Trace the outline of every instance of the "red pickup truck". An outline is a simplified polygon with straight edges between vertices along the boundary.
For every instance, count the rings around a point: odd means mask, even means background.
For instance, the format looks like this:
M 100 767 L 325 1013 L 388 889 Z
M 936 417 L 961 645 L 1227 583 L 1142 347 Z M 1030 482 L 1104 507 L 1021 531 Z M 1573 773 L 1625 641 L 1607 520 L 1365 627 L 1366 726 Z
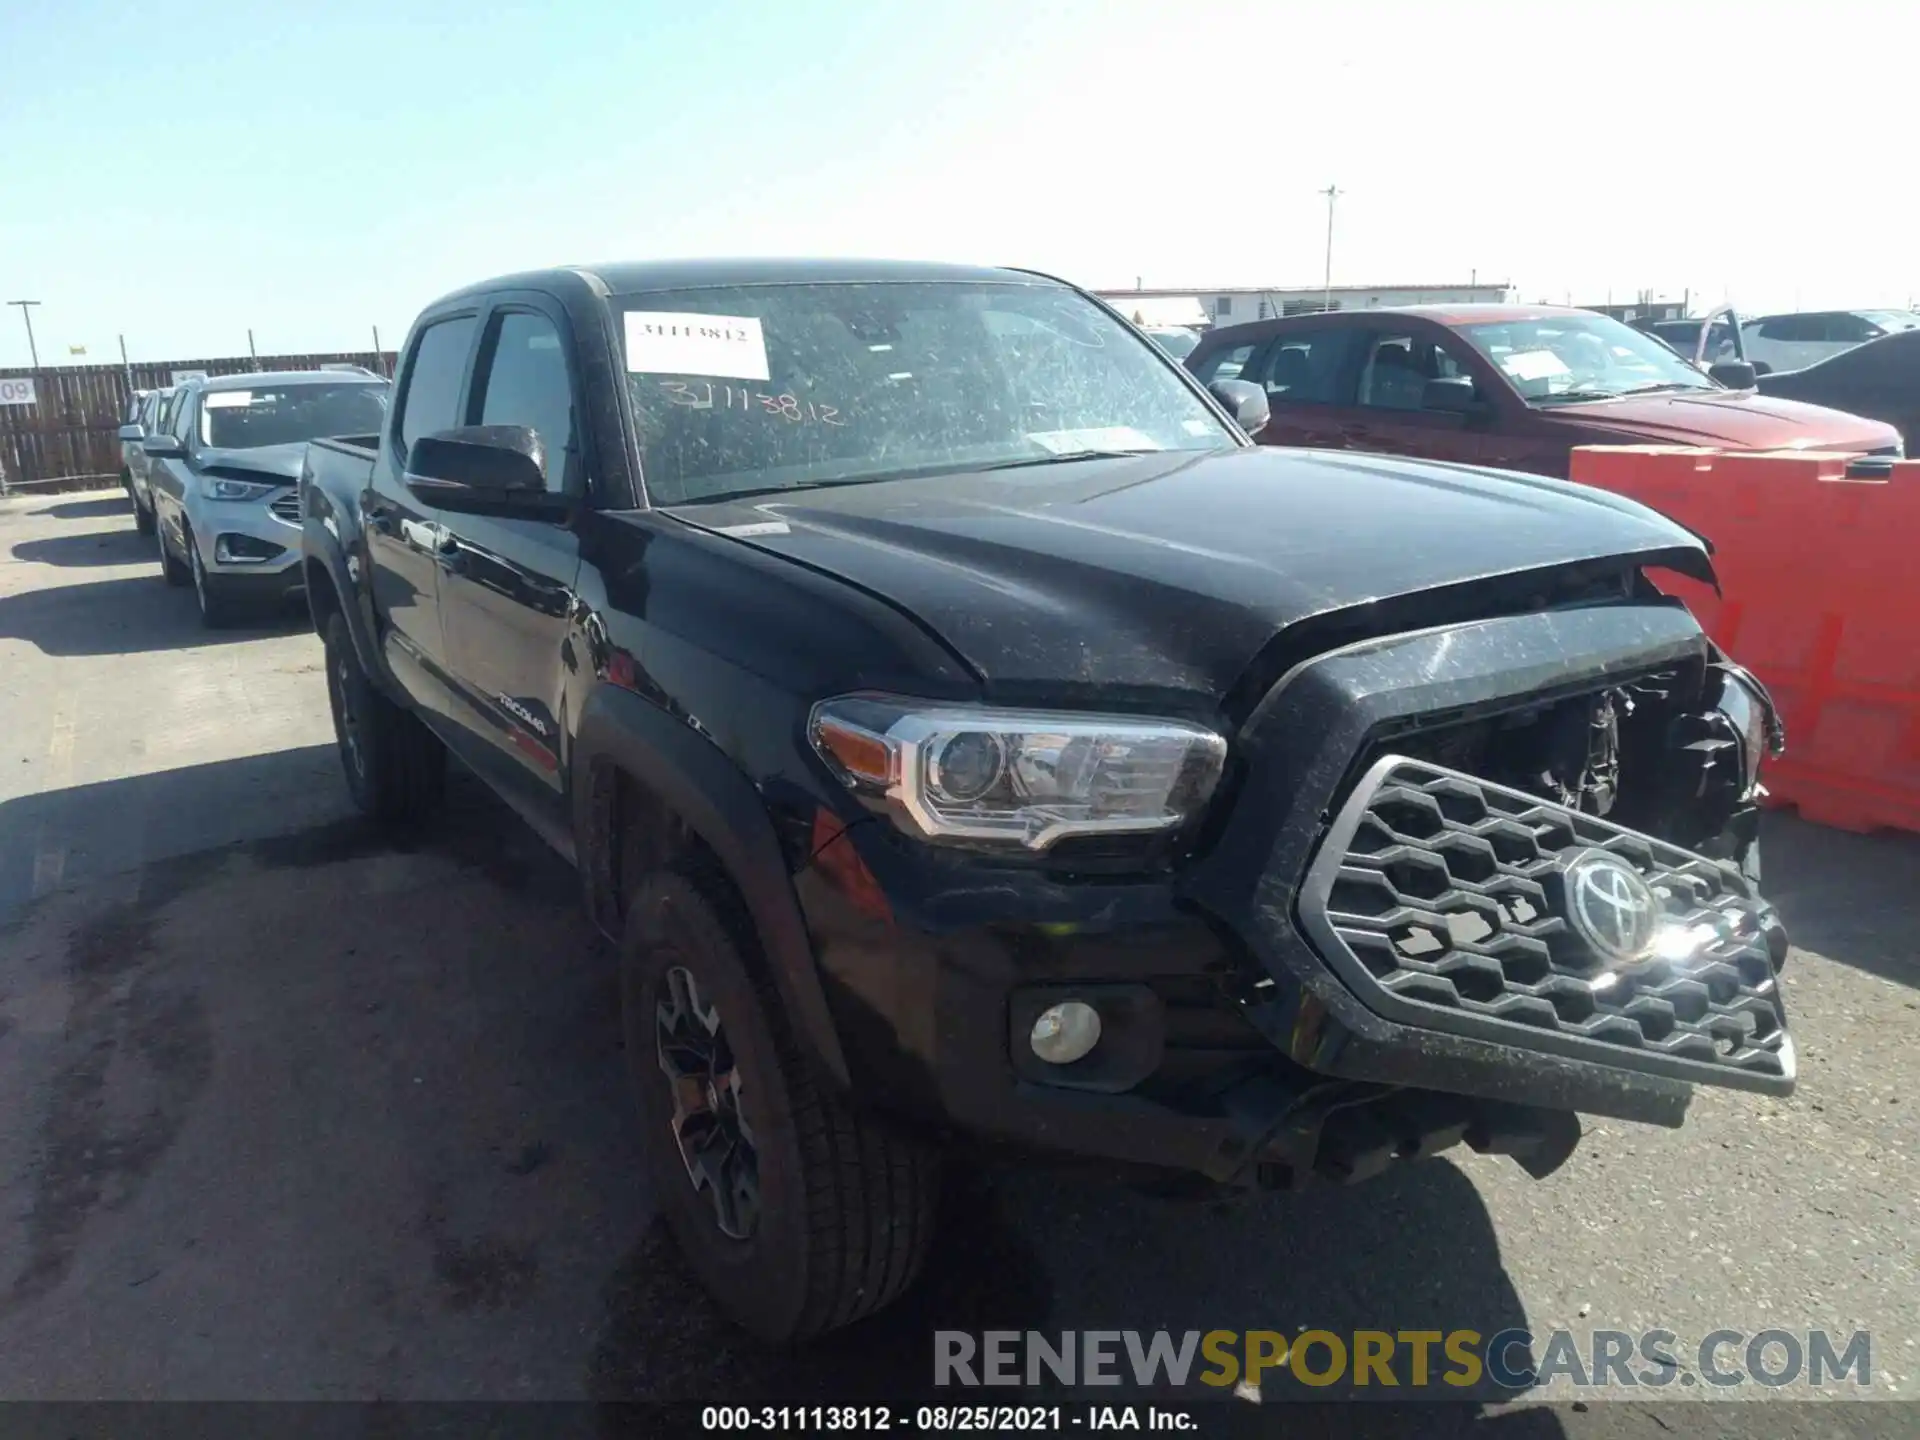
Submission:
M 1271 416 L 1256 437 L 1262 444 L 1394 453 L 1566 477 L 1575 445 L 1657 443 L 1744 449 L 1812 448 L 1888 456 L 1902 455 L 1901 433 L 1886 423 L 1754 391 L 1751 366 L 1697 368 L 1653 338 L 1598 313 L 1555 306 L 1465 305 L 1321 313 L 1227 327 L 1209 332 L 1184 362 L 1204 384 L 1232 378 L 1261 385 L 1267 395 Z

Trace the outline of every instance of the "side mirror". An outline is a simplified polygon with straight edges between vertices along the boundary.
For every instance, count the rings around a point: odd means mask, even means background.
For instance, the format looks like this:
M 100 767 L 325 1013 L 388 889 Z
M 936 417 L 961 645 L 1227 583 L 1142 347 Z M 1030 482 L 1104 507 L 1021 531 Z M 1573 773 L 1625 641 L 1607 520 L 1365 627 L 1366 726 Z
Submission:
M 1250 436 L 1255 436 L 1265 427 L 1270 417 L 1270 407 L 1267 395 L 1261 386 L 1248 381 L 1234 379 L 1215 380 L 1207 386 L 1210 394 L 1229 411 L 1243 430 Z
M 1456 376 L 1430 379 L 1425 382 L 1422 394 L 1422 410 L 1465 416 L 1479 412 L 1483 407 L 1475 392 L 1474 382 L 1469 377 Z
M 425 435 L 415 441 L 408 456 L 405 484 L 424 504 L 458 513 L 507 514 L 553 514 L 569 509 L 569 498 L 546 491 L 546 449 L 536 430 L 525 426 L 466 426 Z
M 142 451 L 150 458 L 162 459 L 183 457 L 186 449 L 180 440 L 169 434 L 163 433 L 144 438 L 141 442 Z
M 1718 361 L 1708 367 L 1708 374 L 1714 380 L 1731 389 L 1751 389 L 1755 387 L 1758 375 L 1757 367 L 1748 361 Z
M 121 442 L 136 443 L 145 439 L 145 432 L 142 426 L 136 423 L 122 424 L 118 429 L 118 438 Z

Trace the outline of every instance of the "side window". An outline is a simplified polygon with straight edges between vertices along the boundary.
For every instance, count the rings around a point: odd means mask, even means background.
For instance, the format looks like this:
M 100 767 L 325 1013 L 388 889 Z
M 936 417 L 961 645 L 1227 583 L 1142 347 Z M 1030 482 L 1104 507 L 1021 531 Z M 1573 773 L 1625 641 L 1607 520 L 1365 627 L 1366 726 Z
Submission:
M 1818 316 L 1789 315 L 1766 321 L 1760 328 L 1760 337 L 1769 341 L 1788 343 L 1818 341 L 1824 337 L 1824 323 Z
M 486 425 L 526 425 L 537 431 L 545 447 L 547 490 L 564 490 L 573 430 L 572 392 L 561 338 L 552 322 L 540 313 L 510 311 L 495 315 L 474 381 L 481 400 L 477 422 Z
M 1346 398 L 1339 392 L 1343 361 L 1349 351 L 1354 332 L 1336 329 L 1315 330 L 1286 330 L 1278 337 L 1271 351 L 1263 359 L 1257 379 L 1265 387 L 1271 403 L 1343 403 Z
M 177 398 L 169 426 L 169 433 L 184 444 L 189 443 L 192 435 L 191 423 L 195 408 L 195 391 L 182 391 Z
M 1254 344 L 1246 344 L 1235 347 L 1223 347 L 1204 358 L 1195 369 L 1196 375 L 1204 385 L 1214 381 L 1240 378 L 1242 369 L 1258 347 Z
M 419 436 L 454 427 L 460 423 L 457 408 L 476 319 L 469 315 L 434 323 L 422 332 L 414 347 L 412 360 L 396 403 L 400 406 L 399 433 L 404 450 L 408 453 Z
M 1885 332 L 1864 317 L 1850 314 L 1838 314 L 1828 317 L 1824 338 L 1831 342 L 1858 344 L 1878 337 Z
M 1450 348 L 1422 337 L 1403 334 L 1378 334 L 1370 337 L 1370 349 L 1359 380 L 1358 404 L 1374 408 L 1416 412 L 1424 408 L 1425 386 L 1430 379 L 1471 378 L 1471 373 Z

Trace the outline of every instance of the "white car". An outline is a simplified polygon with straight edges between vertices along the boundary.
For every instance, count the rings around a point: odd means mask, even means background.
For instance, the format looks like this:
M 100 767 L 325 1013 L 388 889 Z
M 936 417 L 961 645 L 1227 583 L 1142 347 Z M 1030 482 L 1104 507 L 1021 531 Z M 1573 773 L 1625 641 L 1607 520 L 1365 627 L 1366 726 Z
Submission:
M 1909 310 L 1870 310 L 1820 311 L 1770 315 L 1743 320 L 1740 329 L 1741 344 L 1748 361 L 1777 373 L 1802 369 L 1867 342 L 1898 331 L 1920 328 L 1920 315 Z

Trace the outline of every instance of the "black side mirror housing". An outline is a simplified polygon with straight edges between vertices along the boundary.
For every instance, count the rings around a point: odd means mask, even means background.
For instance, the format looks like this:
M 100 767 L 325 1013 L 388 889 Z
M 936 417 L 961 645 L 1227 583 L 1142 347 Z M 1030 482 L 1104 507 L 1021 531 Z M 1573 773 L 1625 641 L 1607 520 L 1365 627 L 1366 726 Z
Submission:
M 1249 436 L 1255 436 L 1265 427 L 1270 417 L 1270 407 L 1267 395 L 1261 386 L 1248 381 L 1233 379 L 1211 381 L 1207 388 L 1210 394 L 1225 407 Z
M 169 434 L 162 433 L 143 438 L 141 445 L 143 451 L 149 458 L 179 458 L 184 456 L 185 448 L 181 441 Z
M 1731 389 L 1751 389 L 1755 387 L 1759 373 L 1755 365 L 1745 361 L 1732 360 L 1715 362 L 1707 368 L 1710 378 Z
M 410 491 L 425 504 L 451 512 L 508 515 L 555 515 L 571 508 L 568 497 L 546 490 L 547 457 L 543 440 L 531 426 L 462 426 L 423 436 L 415 441 L 408 456 L 405 481 Z
M 1474 383 L 1470 378 L 1461 376 L 1428 379 L 1425 383 L 1422 394 L 1422 410 L 1465 416 L 1478 413 L 1483 407 L 1476 394 Z

